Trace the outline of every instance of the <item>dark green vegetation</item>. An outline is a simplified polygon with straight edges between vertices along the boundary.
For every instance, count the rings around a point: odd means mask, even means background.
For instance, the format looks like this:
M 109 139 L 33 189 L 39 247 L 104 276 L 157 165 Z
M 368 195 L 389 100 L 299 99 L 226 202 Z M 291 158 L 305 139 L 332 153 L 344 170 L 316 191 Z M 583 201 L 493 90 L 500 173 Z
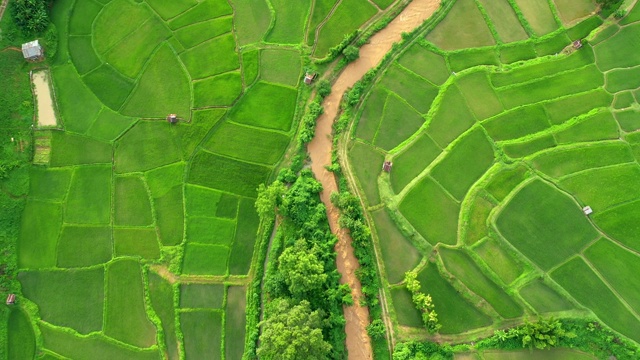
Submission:
M 638 341 L 640 299 L 635 282 L 631 280 L 640 247 L 637 237 L 638 195 L 638 118 L 637 75 L 640 62 L 636 47 L 629 43 L 638 36 L 637 6 L 618 23 L 597 15 L 595 1 L 482 1 L 460 0 L 446 4 L 450 9 L 434 23 L 406 38 L 365 86 L 370 91 L 355 112 L 356 117 L 348 143 L 350 172 L 355 176 L 359 193 L 366 197 L 379 248 L 397 338 L 428 335 L 408 293 L 400 276 L 407 271 L 417 271 L 423 293 L 431 295 L 443 334 L 456 334 L 456 340 L 467 341 L 538 316 L 585 316 L 599 319 L 621 339 Z M 380 168 L 380 159 L 394 162 L 389 175 Z M 599 342 L 598 347 L 612 355 L 611 347 Z M 483 352 L 479 358 L 501 358 L 497 351 L 494 356 Z M 582 48 L 574 49 L 571 41 L 582 39 Z M 511 348 L 508 342 L 499 341 L 496 348 Z M 585 351 L 601 356 L 595 348 L 580 347 Z M 397 111 L 396 101 L 412 111 Z M 588 206 L 595 212 L 586 216 L 583 207 Z M 633 350 L 622 358 L 633 358 Z M 460 305 L 454 309 L 455 297 Z

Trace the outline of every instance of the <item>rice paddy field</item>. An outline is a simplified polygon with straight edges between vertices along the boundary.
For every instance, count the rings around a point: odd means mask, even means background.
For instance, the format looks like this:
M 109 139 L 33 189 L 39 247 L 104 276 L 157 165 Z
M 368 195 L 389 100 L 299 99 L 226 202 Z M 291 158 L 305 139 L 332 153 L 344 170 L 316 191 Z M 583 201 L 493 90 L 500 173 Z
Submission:
M 640 210 L 639 134 L 640 117 L 638 37 L 640 33 L 639 6 L 628 1 L 629 15 L 620 19 L 599 17 L 594 1 L 457 0 L 440 21 L 407 40 L 379 73 L 358 110 L 347 141 L 348 167 L 367 208 L 373 228 L 396 334 L 401 339 L 427 333 L 402 279 L 405 271 L 416 270 L 424 293 L 431 295 L 441 324 L 440 334 L 467 341 L 514 323 L 540 316 L 597 318 L 620 336 L 640 344 L 640 294 L 633 274 L 640 259 L 637 217 Z M 593 358 L 585 354 L 559 350 L 554 354 L 491 352 L 456 355 L 456 359 Z M 382 171 L 382 161 L 394 163 L 390 172 Z
M 302 1 L 292 7 L 287 1 L 165 0 L 61 0 L 54 3 L 50 13 L 60 40 L 56 56 L 48 59 L 59 109 L 60 128 L 47 133 L 50 151 L 24 175 L 30 177 L 17 248 L 19 277 L 24 297 L 19 300 L 29 311 L 16 310 L 10 314 L 9 359 L 30 359 L 36 354 L 58 359 L 241 359 L 244 353 L 247 287 L 256 275 L 253 263 L 261 223 L 254 206 L 258 186 L 273 180 L 281 163 L 288 157 L 310 91 L 301 81 L 310 62 L 309 51 L 321 59 L 344 38 L 391 4 L 387 1 L 346 0 L 334 1 Z M 177 114 L 177 124 L 167 122 L 168 114 Z M 344 21 L 355 10 L 359 18 Z

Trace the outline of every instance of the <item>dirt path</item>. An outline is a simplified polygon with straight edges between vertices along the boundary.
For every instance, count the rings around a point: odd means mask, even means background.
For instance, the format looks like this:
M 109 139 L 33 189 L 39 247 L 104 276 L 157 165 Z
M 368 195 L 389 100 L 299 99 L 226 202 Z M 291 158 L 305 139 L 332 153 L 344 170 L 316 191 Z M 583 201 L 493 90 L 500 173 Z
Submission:
M 8 0 L 3 0 L 1 4 L 0 5 L 0 20 L 1 20 L 4 14 L 8 4 Z
M 318 119 L 314 138 L 308 147 L 311 159 L 311 165 L 313 173 L 322 184 L 324 189 L 320 197 L 326 206 L 331 228 L 338 238 L 338 242 L 336 246 L 337 256 L 337 267 L 341 275 L 341 282 L 349 284 L 352 290 L 352 294 L 356 305 L 344 308 L 346 323 L 346 341 L 350 360 L 373 359 L 370 339 L 366 331 L 369 320 L 368 308 L 357 305 L 362 297 L 361 285 L 355 274 L 359 266 L 353 250 L 349 233 L 338 226 L 339 211 L 329 202 L 330 194 L 337 191 L 337 185 L 332 173 L 326 170 L 325 166 L 331 165 L 332 135 L 332 125 L 338 113 L 340 102 L 345 91 L 363 76 L 367 71 L 376 66 L 391 48 L 392 44 L 399 41 L 403 32 L 409 32 L 427 20 L 438 8 L 441 0 L 413 0 L 387 27 L 373 36 L 368 44 L 364 45 L 360 50 L 360 58 L 347 66 L 339 76 L 333 85 L 332 92 L 323 102 L 324 114 Z

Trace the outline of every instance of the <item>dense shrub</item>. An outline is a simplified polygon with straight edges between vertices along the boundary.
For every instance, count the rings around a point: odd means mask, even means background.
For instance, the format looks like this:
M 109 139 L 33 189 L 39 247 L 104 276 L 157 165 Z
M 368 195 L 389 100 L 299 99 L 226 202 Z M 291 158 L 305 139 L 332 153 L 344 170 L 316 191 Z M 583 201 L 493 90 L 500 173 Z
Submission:
M 16 0 L 11 2 L 12 6 L 11 11 L 17 25 L 24 33 L 35 34 L 40 33 L 46 29 L 49 23 L 49 18 L 46 7 L 46 0 Z

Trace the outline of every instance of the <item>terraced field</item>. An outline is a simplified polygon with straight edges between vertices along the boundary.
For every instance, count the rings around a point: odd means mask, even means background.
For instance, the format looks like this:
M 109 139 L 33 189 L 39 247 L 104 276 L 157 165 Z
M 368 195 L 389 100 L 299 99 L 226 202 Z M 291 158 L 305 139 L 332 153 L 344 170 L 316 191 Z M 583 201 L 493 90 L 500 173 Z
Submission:
M 636 41 L 640 35 L 639 4 L 622 20 L 600 18 L 591 1 L 558 1 L 553 2 L 457 0 L 442 21 L 405 45 L 380 75 L 359 110 L 349 143 L 349 166 L 375 226 L 394 322 L 400 336 L 419 333 L 422 322 L 403 283 L 403 273 L 416 270 L 424 293 L 431 294 L 442 325 L 441 334 L 462 340 L 466 334 L 490 334 L 494 329 L 534 315 L 575 316 L 594 315 L 619 334 L 640 343 L 640 306 L 637 286 L 630 282 L 640 254 L 635 218 L 640 210 L 639 179 L 640 82 L 635 74 L 640 63 Z M 383 160 L 394 163 L 390 173 L 381 170 Z M 582 211 L 587 205 L 594 211 L 590 215 Z M 571 44 L 581 39 L 580 47 Z
M 10 326 L 16 329 L 12 344 L 25 341 L 49 356 L 79 359 L 185 359 L 241 359 L 245 348 L 245 305 L 260 222 L 254 206 L 258 186 L 271 180 L 290 146 L 310 90 L 302 87 L 303 63 L 309 59 L 301 50 L 310 35 L 310 48 L 318 44 L 320 57 L 382 9 L 364 0 L 314 6 L 315 25 L 311 25 L 311 0 L 293 8 L 285 2 L 271 1 L 272 12 L 265 1 L 186 0 L 172 1 L 149 0 L 57 0 L 50 14 L 59 32 L 60 45 L 56 57 L 49 59 L 63 130 L 50 133 L 51 152 L 29 171 L 30 190 L 22 219 L 18 249 L 19 278 L 26 304 L 31 305 L 28 320 L 20 310 L 11 315 Z M 345 29 L 344 17 L 353 8 L 366 10 Z M 165 120 L 168 114 L 177 114 L 178 122 L 172 125 Z M 26 347 L 20 350 L 30 354 L 35 350 Z M 28 321 L 38 328 L 34 334 Z

